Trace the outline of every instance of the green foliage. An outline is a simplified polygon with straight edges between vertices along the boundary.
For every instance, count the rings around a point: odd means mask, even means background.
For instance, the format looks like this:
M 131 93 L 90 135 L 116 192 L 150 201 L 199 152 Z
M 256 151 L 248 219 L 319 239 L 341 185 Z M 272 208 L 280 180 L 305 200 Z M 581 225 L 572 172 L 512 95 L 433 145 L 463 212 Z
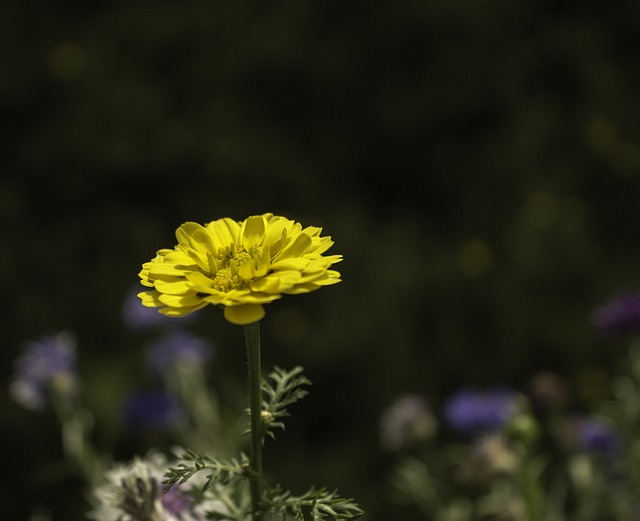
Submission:
M 183 484 L 192 478 L 197 472 L 208 471 L 207 479 L 203 486 L 203 491 L 210 489 L 216 483 L 228 485 L 245 476 L 247 467 L 247 460 L 245 455 L 241 455 L 240 461 L 233 459 L 226 461 L 205 455 L 189 449 L 185 449 L 179 456 L 180 463 L 176 466 L 171 468 L 165 476 L 164 484 L 167 489 L 176 484 Z
M 321 521 L 329 517 L 337 520 L 358 519 L 364 512 L 352 500 L 339 497 L 335 491 L 331 492 L 324 488 L 320 489 L 311 488 L 304 494 L 296 496 L 277 487 L 268 492 L 269 511 L 274 515 L 282 516 L 283 520 L 287 519 L 287 514 L 292 515 L 296 521 L 304 521 L 308 519 L 315 521 Z
M 516 421 L 534 435 L 522 436 L 523 429 L 514 429 L 513 421 L 506 423 L 500 430 L 472 435 L 462 443 L 447 445 L 398 459 L 389 478 L 397 502 L 416 505 L 425 519 L 442 521 L 467 520 L 492 521 L 497 519 L 515 521 L 628 521 L 638 517 L 640 484 L 640 344 L 635 340 L 623 362 L 625 370 L 612 381 L 610 398 L 593 404 L 591 410 L 578 414 L 573 409 L 563 408 L 527 413 L 525 422 L 521 413 L 515 414 Z M 530 404 L 522 402 L 520 406 L 530 411 Z
M 230 519 L 241 521 L 249 519 L 250 509 L 250 499 L 248 486 L 248 461 L 244 455 L 238 460 L 224 461 L 186 449 L 180 455 L 178 464 L 170 468 L 163 483 L 166 490 L 177 484 L 184 484 L 190 480 L 199 472 L 209 472 L 201 489 L 202 496 L 221 501 L 229 512 L 208 512 L 212 519 Z M 263 500 L 263 509 L 268 515 L 279 516 L 284 520 L 290 515 L 297 521 L 320 521 L 331 518 L 337 521 L 358 518 L 364 513 L 353 500 L 340 497 L 335 490 L 331 492 L 324 488 L 312 488 L 302 495 L 296 495 L 277 486 L 266 490 Z
M 406 457 L 395 466 L 390 478 L 390 484 L 393 491 L 394 499 L 399 503 L 416 504 L 425 514 L 437 508 L 442 506 L 441 501 L 440 494 L 437 489 L 438 481 L 432 477 L 430 470 L 424 462 L 415 457 Z
M 233 459 L 227 461 L 208 456 L 186 448 L 179 456 L 179 463 L 171 468 L 166 472 L 163 484 L 166 490 L 175 485 L 183 484 L 191 480 L 198 472 L 207 471 L 206 481 L 199 488 L 200 492 L 196 500 L 209 499 L 217 500 L 224 508 L 219 511 L 211 510 L 207 512 L 209 519 L 232 521 L 243 521 L 249 519 L 250 507 L 250 497 L 246 483 L 248 464 L 246 457 L 242 453 L 240 461 Z
M 245 455 L 241 454 L 240 459 L 223 460 L 189 449 L 185 449 L 177 454 L 179 462 L 168 470 L 163 483 L 166 489 L 177 484 L 183 484 L 193 479 L 197 473 L 206 472 L 206 479 L 200 488 L 203 497 L 220 501 L 226 508 L 226 512 L 209 512 L 211 519 L 221 519 L 237 521 L 247 521 L 251 516 L 249 480 L 251 471 L 249 461 Z M 284 520 L 292 518 L 298 521 L 320 521 L 330 518 L 336 521 L 359 518 L 363 513 L 359 506 L 350 499 L 341 498 L 335 491 L 329 491 L 325 488 L 311 488 L 303 495 L 296 495 L 278 486 L 270 487 L 263 483 L 265 491 L 262 500 L 262 510 L 268 516 L 275 516 Z M 278 428 L 284 429 L 284 423 L 278 420 L 290 416 L 287 407 L 305 397 L 308 393 L 303 387 L 311 383 L 302 373 L 303 369 L 299 366 L 289 371 L 276 367 L 262 383 L 262 391 L 264 395 L 263 408 L 264 434 L 274 437 L 271 429 Z
M 290 416 L 288 412 L 287 407 L 305 397 L 309 393 L 301 387 L 312 384 L 309 379 L 302 375 L 303 367 L 297 366 L 289 372 L 276 366 L 270 374 L 268 379 L 264 379 L 262 383 L 262 390 L 264 398 L 262 405 L 262 414 L 264 429 L 264 434 L 274 438 L 273 429 L 277 428 L 284 429 L 284 423 L 278 420 Z

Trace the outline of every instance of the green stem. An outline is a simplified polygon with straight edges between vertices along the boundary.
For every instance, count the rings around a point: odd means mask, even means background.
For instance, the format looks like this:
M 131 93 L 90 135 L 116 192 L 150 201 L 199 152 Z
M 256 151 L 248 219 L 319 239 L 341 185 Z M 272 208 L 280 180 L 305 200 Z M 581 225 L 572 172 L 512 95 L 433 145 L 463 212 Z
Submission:
M 261 521 L 263 517 L 261 502 L 262 496 L 262 476 L 263 472 L 262 461 L 262 455 L 261 380 L 260 339 L 260 333 L 259 322 L 244 325 L 245 338 L 247 350 L 248 364 L 251 433 L 250 456 L 250 490 L 252 505 L 252 521 Z
M 101 478 L 104 470 L 102 461 L 88 441 L 88 436 L 93 420 L 90 413 L 82 408 L 71 399 L 67 390 L 61 390 L 53 386 L 52 391 L 52 402 L 62 430 L 62 441 L 65 458 L 81 472 L 83 477 L 92 484 L 97 484 Z

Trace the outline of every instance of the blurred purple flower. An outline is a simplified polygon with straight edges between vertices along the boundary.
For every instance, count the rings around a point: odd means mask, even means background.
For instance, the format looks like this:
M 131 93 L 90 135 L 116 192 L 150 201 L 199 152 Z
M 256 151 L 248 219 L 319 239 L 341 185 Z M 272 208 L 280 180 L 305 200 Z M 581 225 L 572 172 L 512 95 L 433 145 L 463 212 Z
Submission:
M 445 403 L 444 414 L 446 422 L 455 430 L 461 433 L 475 435 L 498 430 L 510 420 L 518 410 L 518 395 L 512 390 L 505 388 L 495 388 L 483 392 L 472 388 L 464 388 L 453 394 Z
M 144 429 L 169 429 L 178 426 L 185 418 L 184 412 L 182 407 L 177 400 L 163 390 L 154 391 L 136 392 L 129 396 L 124 405 L 123 410 L 124 422 L 127 427 L 137 430 Z
M 622 447 L 622 439 L 612 426 L 605 421 L 597 418 L 590 417 L 586 418 L 582 418 L 577 421 L 577 437 L 580 448 L 585 452 L 596 453 L 615 453 L 620 451 Z
M 635 329 L 640 329 L 640 292 L 625 292 L 614 297 L 599 307 L 595 309 L 591 317 L 593 325 L 602 332 L 607 333 L 620 333 Z
M 75 392 L 76 382 L 75 366 L 76 362 L 75 351 L 75 341 L 72 336 L 66 333 L 61 333 L 55 336 L 45 336 L 36 341 L 26 344 L 24 353 L 16 361 L 14 378 L 10 385 L 10 393 L 19 404 L 28 409 L 43 409 L 49 397 L 53 385 L 59 390 L 69 393 Z
M 192 501 L 190 497 L 182 492 L 180 490 L 177 486 L 173 486 L 162 494 L 161 499 L 162 506 L 165 512 L 178 518 L 180 518 L 183 513 L 189 511 L 191 507 Z
M 209 360 L 213 352 L 213 348 L 211 344 L 205 340 L 186 331 L 177 329 L 170 331 L 158 340 L 154 341 L 149 347 L 147 351 L 147 359 L 150 366 L 158 375 L 163 376 L 167 375 L 177 364 L 187 364 L 200 365 Z

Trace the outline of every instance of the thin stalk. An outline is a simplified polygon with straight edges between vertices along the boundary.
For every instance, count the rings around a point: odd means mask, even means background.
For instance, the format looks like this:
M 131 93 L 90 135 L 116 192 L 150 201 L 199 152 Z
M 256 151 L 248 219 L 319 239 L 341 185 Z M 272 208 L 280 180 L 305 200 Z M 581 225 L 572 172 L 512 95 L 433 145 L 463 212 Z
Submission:
M 261 382 L 260 337 L 259 322 L 244 325 L 245 338 L 247 350 L 249 387 L 251 440 L 250 445 L 250 471 L 249 478 L 252 507 L 252 521 L 261 521 L 263 517 L 261 501 L 262 497 L 262 484 L 263 474 L 262 455 Z
M 63 449 L 65 458 L 73 464 L 92 485 L 98 483 L 103 471 L 103 462 L 88 440 L 89 430 L 93 422 L 91 414 L 75 402 L 75 398 L 69 396 L 68 391 L 59 389 L 53 386 L 52 391 L 52 403 L 61 427 Z

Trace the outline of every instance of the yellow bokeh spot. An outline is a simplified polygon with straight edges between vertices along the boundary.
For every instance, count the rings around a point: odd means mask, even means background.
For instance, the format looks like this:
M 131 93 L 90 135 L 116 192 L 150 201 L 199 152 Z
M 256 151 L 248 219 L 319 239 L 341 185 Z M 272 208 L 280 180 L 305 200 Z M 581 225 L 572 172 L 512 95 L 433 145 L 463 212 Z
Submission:
M 536 192 L 530 196 L 526 203 L 525 210 L 526 220 L 532 227 L 540 229 L 548 228 L 558 220 L 558 205 L 554 197 L 550 194 L 546 192 Z
M 584 202 L 574 196 L 569 196 L 557 197 L 547 192 L 540 191 L 531 194 L 524 206 L 524 219 L 529 226 L 538 230 L 544 230 L 555 227 L 569 233 L 577 233 L 583 229 L 586 215 L 586 208 Z
M 484 275 L 490 270 L 493 265 L 493 255 L 488 245 L 484 240 L 478 239 L 473 239 L 463 244 L 458 255 L 458 265 L 462 272 L 469 277 L 476 278 Z
M 77 77 L 85 66 L 86 60 L 85 52 L 79 45 L 69 42 L 62 42 L 54 46 L 51 51 L 49 57 L 49 68 L 51 72 L 57 79 L 64 80 L 71 80 Z
M 595 152 L 601 154 L 608 154 L 618 140 L 618 133 L 612 122 L 604 118 L 593 118 L 586 127 L 585 132 L 585 138 L 590 148 Z

